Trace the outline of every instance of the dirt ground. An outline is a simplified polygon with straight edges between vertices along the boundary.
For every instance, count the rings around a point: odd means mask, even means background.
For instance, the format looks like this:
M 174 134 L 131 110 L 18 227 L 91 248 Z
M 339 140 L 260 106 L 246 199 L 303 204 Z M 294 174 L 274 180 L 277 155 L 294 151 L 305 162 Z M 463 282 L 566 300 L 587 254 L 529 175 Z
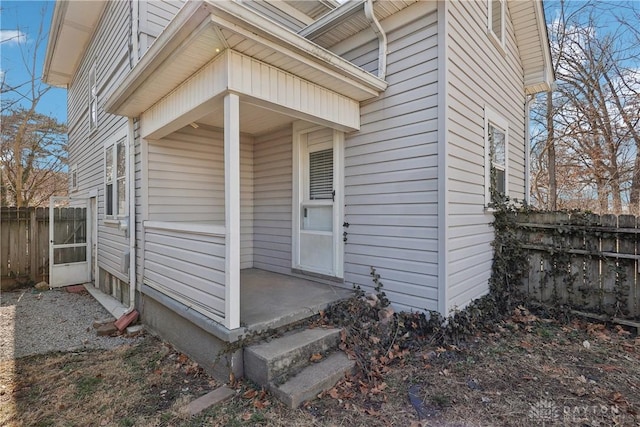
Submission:
M 334 388 L 296 410 L 289 410 L 266 393 L 247 382 L 235 381 L 231 385 L 238 392 L 230 400 L 209 409 L 194 419 L 186 417 L 179 411 L 188 402 L 220 385 L 187 358 L 156 338 L 148 336 L 134 344 L 111 350 L 93 350 L 32 356 L 1 363 L 0 368 L 0 425 L 15 426 L 246 426 L 263 425 L 300 426 L 526 426 L 544 425 L 607 426 L 617 425 L 632 426 L 640 424 L 640 340 L 624 329 L 576 320 L 568 324 L 532 318 L 511 320 L 498 327 L 498 332 L 480 335 L 459 346 L 435 347 L 425 346 L 389 354 L 392 359 L 383 369 L 383 376 L 373 384 L 365 382 L 357 375 L 342 381 Z

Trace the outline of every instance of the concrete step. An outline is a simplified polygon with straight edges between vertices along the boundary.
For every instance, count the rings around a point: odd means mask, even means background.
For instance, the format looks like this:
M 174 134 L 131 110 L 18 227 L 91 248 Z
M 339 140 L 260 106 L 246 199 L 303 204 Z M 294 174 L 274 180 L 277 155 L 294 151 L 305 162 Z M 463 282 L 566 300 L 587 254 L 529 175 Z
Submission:
M 337 347 L 340 331 L 339 329 L 317 329 L 307 329 L 297 332 L 266 342 L 247 347 L 244 351 L 244 370 L 245 376 L 260 385 L 265 386 L 274 383 L 283 382 L 291 373 L 295 373 L 308 364 L 312 353 L 324 353 Z
M 347 372 L 352 372 L 355 367 L 355 361 L 349 360 L 347 356 L 341 352 L 335 352 L 320 362 L 311 364 L 305 368 L 295 376 L 291 378 L 283 384 L 278 386 L 272 385 L 270 388 L 271 392 L 287 405 L 291 408 L 297 408 L 303 401 L 314 399 L 319 393 L 331 389 Z

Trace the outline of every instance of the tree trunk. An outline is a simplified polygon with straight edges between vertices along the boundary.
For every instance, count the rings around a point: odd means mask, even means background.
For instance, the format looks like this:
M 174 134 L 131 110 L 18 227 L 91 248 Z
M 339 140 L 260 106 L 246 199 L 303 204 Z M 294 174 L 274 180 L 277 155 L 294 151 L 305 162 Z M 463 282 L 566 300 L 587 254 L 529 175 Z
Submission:
M 547 138 L 546 142 L 547 146 L 548 166 L 549 184 L 548 205 L 548 209 L 553 211 L 557 209 L 557 194 L 556 171 L 556 160 L 554 126 L 553 118 L 554 114 L 552 93 L 548 91 L 546 101 L 546 116 Z

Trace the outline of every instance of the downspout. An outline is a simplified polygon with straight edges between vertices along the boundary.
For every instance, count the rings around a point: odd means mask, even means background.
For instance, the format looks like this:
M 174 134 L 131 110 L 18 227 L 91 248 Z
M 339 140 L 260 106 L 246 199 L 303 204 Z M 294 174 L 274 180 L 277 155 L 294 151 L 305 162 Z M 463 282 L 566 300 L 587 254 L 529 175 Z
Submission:
M 386 76 L 387 60 L 387 37 L 381 25 L 375 16 L 373 6 L 373 0 L 366 0 L 364 4 L 364 13 L 369 22 L 372 29 L 377 36 L 379 41 L 378 56 L 378 77 L 384 80 Z
M 136 277 L 136 219 L 135 170 L 135 132 L 134 119 L 130 118 L 128 120 L 129 164 L 127 169 L 129 189 L 129 225 L 128 229 L 129 237 L 129 306 L 126 313 L 129 313 L 135 309 Z M 139 21 L 139 1 L 133 0 L 130 9 L 130 44 L 129 59 L 130 69 L 132 69 L 138 59 L 139 49 L 138 41 Z
M 531 149 L 530 145 L 531 141 L 530 122 L 530 110 L 531 102 L 535 99 L 535 95 L 527 95 L 525 103 L 525 189 L 524 200 L 526 205 L 530 205 L 530 192 L 531 188 L 530 177 L 530 153 Z
M 129 225 L 128 229 L 129 237 L 129 306 L 126 313 L 132 312 L 135 308 L 136 276 L 136 238 L 135 183 L 135 136 L 134 119 L 128 118 L 129 133 L 129 148 L 129 166 L 127 171 L 129 183 Z

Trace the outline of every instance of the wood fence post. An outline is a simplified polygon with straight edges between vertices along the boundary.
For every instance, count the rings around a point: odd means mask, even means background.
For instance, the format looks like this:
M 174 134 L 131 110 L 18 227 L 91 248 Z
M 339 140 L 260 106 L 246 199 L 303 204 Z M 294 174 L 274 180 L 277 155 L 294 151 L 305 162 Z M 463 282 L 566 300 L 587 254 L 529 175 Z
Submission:
M 616 289 L 616 304 L 619 304 L 624 316 L 635 316 L 633 305 L 634 305 L 634 289 L 636 280 L 637 260 L 625 258 L 618 260 L 620 273 L 623 277 L 618 279 L 618 284 L 623 289 Z M 619 253 L 627 255 L 636 255 L 636 243 L 637 235 L 632 232 L 626 232 L 618 234 L 618 243 Z M 636 217 L 631 215 L 620 215 L 618 218 L 618 226 L 621 228 L 636 229 Z M 621 313 L 614 313 L 619 316 Z
M 616 256 L 603 256 L 601 263 L 601 289 L 599 305 L 600 309 L 608 314 L 614 314 L 615 310 L 615 288 L 617 277 L 617 268 L 619 260 Z M 601 233 L 601 242 L 600 251 L 608 253 L 618 253 L 618 233 L 611 232 L 609 229 L 618 229 L 618 224 L 617 217 L 612 214 L 606 214 L 601 216 L 601 225 L 603 229 Z
M 36 208 L 29 208 L 29 241 L 28 246 L 30 262 L 29 269 L 29 276 L 32 281 L 37 282 L 38 268 L 38 227 L 36 213 Z

